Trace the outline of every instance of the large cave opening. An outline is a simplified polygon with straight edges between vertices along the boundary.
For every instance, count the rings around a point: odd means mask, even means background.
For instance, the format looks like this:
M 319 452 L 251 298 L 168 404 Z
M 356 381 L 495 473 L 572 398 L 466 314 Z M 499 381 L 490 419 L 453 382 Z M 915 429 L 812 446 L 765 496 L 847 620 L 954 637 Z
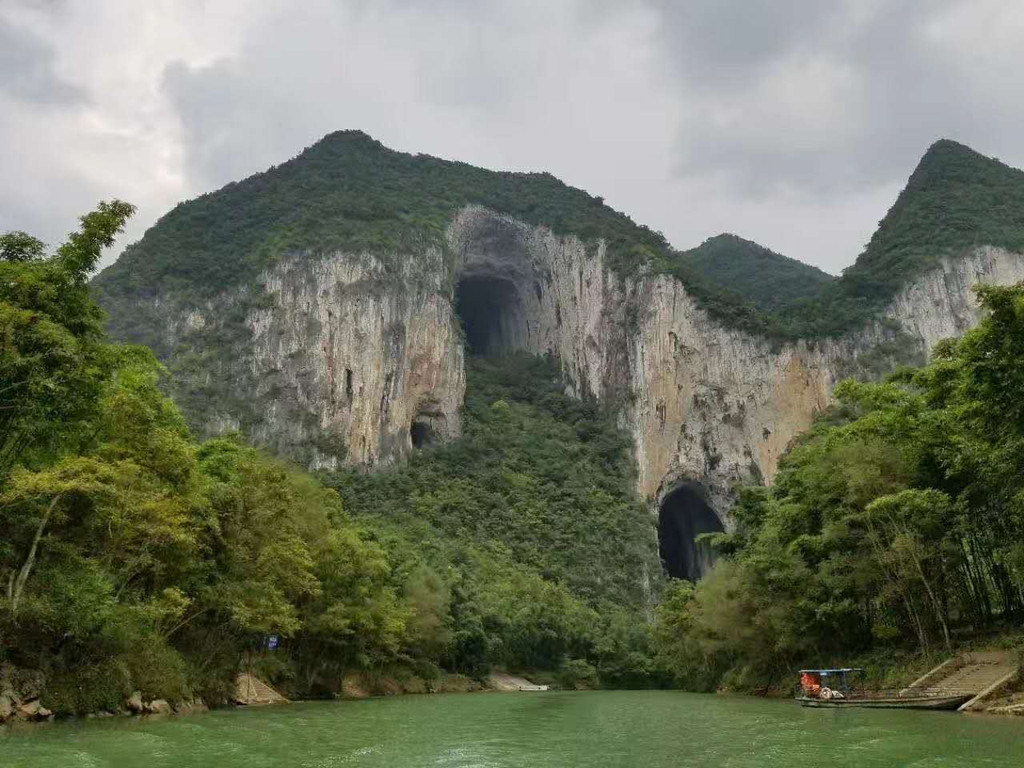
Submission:
M 455 295 L 456 311 L 463 325 L 469 354 L 483 356 L 497 356 L 522 347 L 525 341 L 527 320 L 522 300 L 515 282 L 499 274 L 482 272 L 465 274 L 458 282 Z
M 723 526 L 718 516 L 707 502 L 702 486 L 695 483 L 685 483 L 667 495 L 660 505 L 658 530 L 660 555 L 668 576 L 696 581 L 708 572 L 713 562 L 713 554 L 708 546 L 697 542 L 697 538 L 701 533 L 723 532 Z

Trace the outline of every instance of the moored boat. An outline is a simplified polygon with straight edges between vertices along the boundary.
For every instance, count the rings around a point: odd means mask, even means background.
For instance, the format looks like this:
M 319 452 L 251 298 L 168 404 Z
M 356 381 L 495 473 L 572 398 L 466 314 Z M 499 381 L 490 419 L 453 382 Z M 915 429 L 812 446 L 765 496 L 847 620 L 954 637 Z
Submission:
M 856 668 L 812 669 L 800 670 L 801 676 L 796 699 L 801 706 L 819 708 L 847 708 L 851 707 L 870 708 L 949 710 L 956 709 L 972 698 L 972 694 L 958 691 L 924 688 L 910 688 L 897 691 L 867 689 L 863 684 L 864 670 Z

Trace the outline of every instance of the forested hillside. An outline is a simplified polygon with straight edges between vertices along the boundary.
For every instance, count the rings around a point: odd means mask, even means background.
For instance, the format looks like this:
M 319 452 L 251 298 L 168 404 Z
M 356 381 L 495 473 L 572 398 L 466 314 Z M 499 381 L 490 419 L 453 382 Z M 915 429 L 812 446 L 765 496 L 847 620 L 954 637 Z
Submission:
M 904 283 L 936 266 L 941 257 L 961 255 L 974 246 L 990 245 L 1024 252 L 1024 172 L 982 155 L 954 141 L 940 140 L 929 148 L 862 253 L 851 267 L 847 268 L 839 279 L 826 286 L 818 298 L 784 307 L 776 322 L 780 333 L 792 337 L 834 335 L 853 328 L 884 307 Z
M 776 253 L 756 243 L 731 234 L 722 234 L 708 239 L 698 247 L 679 253 L 677 258 L 702 278 L 724 291 L 731 291 L 762 313 L 774 313 L 795 302 L 817 297 L 825 286 L 836 278 L 816 268 Z
M 1024 173 L 947 139 L 931 146 L 860 257 L 839 279 L 732 235 L 719 235 L 688 251 L 673 251 L 664 237 L 605 205 L 603 199 L 566 185 L 549 174 L 497 172 L 427 156 L 394 152 L 358 130 L 332 133 L 288 162 L 175 207 L 93 281 L 99 302 L 108 310 L 111 334 L 119 340 L 151 343 L 158 335 L 144 325 L 159 321 L 129 312 L 132 299 L 152 297 L 159 289 L 190 305 L 227 288 L 250 283 L 258 273 L 294 251 L 368 250 L 385 259 L 408 258 L 429 245 L 445 250 L 444 231 L 456 211 L 467 204 L 481 205 L 586 241 L 606 240 L 611 267 L 621 274 L 633 274 L 643 266 L 678 277 L 708 311 L 726 325 L 777 339 L 832 336 L 857 328 L 886 305 L 903 284 L 932 267 L 945 255 L 959 255 L 977 244 L 1024 249 Z
M 132 301 L 166 293 L 191 306 L 225 289 L 248 284 L 261 272 L 292 252 L 370 251 L 393 265 L 429 247 L 446 248 L 444 232 L 455 213 L 465 205 L 480 205 L 591 243 L 603 238 L 607 244 L 611 268 L 626 276 L 644 267 L 673 274 L 689 286 L 693 295 L 721 321 L 756 333 L 779 334 L 779 324 L 770 316 L 781 300 L 769 297 L 766 282 L 777 288 L 771 295 L 797 299 L 827 278 L 822 272 L 750 246 L 717 238 L 681 256 L 657 233 L 605 205 L 603 199 L 566 185 L 547 173 L 497 172 L 427 156 L 394 152 L 360 131 L 342 131 L 329 135 L 286 163 L 174 207 L 93 281 L 99 302 L 108 311 L 111 334 L 120 341 L 153 343 L 159 334 L 147 326 L 161 321 L 134 311 Z
M 163 389 L 167 373 L 148 348 L 111 344 L 88 278 L 133 209 L 119 201 L 101 204 L 53 255 L 24 232 L 0 236 L 0 679 L 62 714 L 117 710 L 136 689 L 147 699 L 227 701 L 236 671 L 253 665 L 291 695 L 335 696 L 347 673 L 411 675 L 429 685 L 452 672 L 479 678 L 494 666 L 540 669 L 569 685 L 759 688 L 777 683 L 794 667 L 878 654 L 947 650 L 980 633 L 1018 627 L 1024 612 L 1024 376 L 1024 286 L 980 290 L 989 317 L 960 341 L 941 344 L 929 366 L 874 384 L 846 382 L 837 389 L 838 404 L 789 449 L 773 486 L 742 489 L 732 533 L 709 536 L 721 559 L 701 583 L 664 583 L 650 511 L 637 500 L 631 442 L 595 400 L 569 398 L 555 362 L 520 355 L 468 360 L 461 438 L 418 447 L 408 464 L 370 474 L 354 470 L 313 475 L 254 449 L 243 434 L 198 442 Z M 876 312 L 908 278 L 976 244 L 1024 248 L 1024 175 L 947 141 L 932 147 L 858 263 L 836 281 L 737 238 L 714 238 L 684 258 L 667 250 L 661 237 L 546 175 L 499 174 L 386 149 L 362 134 L 332 134 L 296 160 L 174 210 L 94 286 L 114 313 L 126 297 L 168 287 L 193 300 L 244 280 L 294 248 L 370 248 L 386 259 L 425 241 L 439 245 L 448 215 L 465 202 L 477 202 L 590 239 L 606 238 L 617 269 L 629 272 L 644 264 L 679 275 L 698 299 L 724 321 L 780 338 L 841 332 Z M 131 314 L 113 315 L 109 323 L 123 337 L 138 337 Z
M 81 229 L 52 257 L 30 236 L 15 232 L 0 239 L 0 380 L 4 425 L 0 472 L 0 582 L 0 682 L 60 714 L 119 710 L 135 690 L 145 699 L 228 701 L 237 671 L 254 666 L 293 696 L 334 695 L 346 673 L 413 675 L 431 685 L 445 670 L 480 677 L 494 665 L 544 669 L 572 684 L 650 685 L 663 678 L 652 662 L 651 634 L 644 620 L 660 583 L 653 523 L 633 497 L 630 444 L 595 403 L 568 398 L 550 362 L 522 357 L 473 364 L 464 439 L 427 449 L 408 467 L 374 475 L 347 473 L 319 479 L 257 451 L 237 436 L 196 443 L 176 406 L 160 390 L 164 371 L 147 349 L 108 344 L 85 278 L 132 210 L 116 201 L 83 218 Z M 281 639 L 276 651 L 265 650 L 270 636 Z
M 605 240 L 615 263 L 635 265 L 669 248 L 663 237 L 603 204 L 603 199 L 564 184 L 549 174 L 498 172 L 427 156 L 395 152 L 358 130 L 330 134 L 288 162 L 175 207 L 94 281 L 102 304 L 110 308 L 127 296 L 167 289 L 185 300 L 195 300 L 247 282 L 291 251 L 368 250 L 386 259 L 407 258 L 427 247 L 445 248 L 444 230 L 456 212 L 465 205 L 476 204 L 589 241 Z M 110 317 L 117 338 L 130 334 L 128 318 Z

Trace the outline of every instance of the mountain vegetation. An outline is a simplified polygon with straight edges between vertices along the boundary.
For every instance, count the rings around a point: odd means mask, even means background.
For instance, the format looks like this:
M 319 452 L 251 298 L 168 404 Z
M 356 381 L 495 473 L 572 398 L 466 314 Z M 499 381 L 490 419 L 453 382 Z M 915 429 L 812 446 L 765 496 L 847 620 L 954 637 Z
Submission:
M 769 314 L 776 313 L 791 304 L 818 296 L 825 285 L 835 280 L 833 276 L 816 268 L 774 252 L 756 243 L 731 234 L 722 234 L 708 239 L 698 247 L 679 253 L 677 257 L 680 263 L 687 266 L 697 275 L 721 291 L 735 293 L 737 302 L 748 302 L 759 312 Z
M 605 205 L 603 199 L 566 185 L 547 173 L 496 172 L 428 156 L 394 152 L 358 130 L 331 134 L 286 163 L 174 207 L 94 281 L 97 299 L 109 312 L 112 337 L 157 346 L 159 319 L 129 311 L 130 301 L 164 291 L 189 306 L 226 289 L 251 283 L 259 273 L 293 251 L 369 250 L 393 265 L 431 246 L 445 250 L 445 228 L 459 208 L 475 203 L 589 242 L 606 241 L 611 267 L 625 276 L 643 269 L 674 275 L 708 311 L 726 325 L 778 340 L 831 336 L 859 327 L 890 300 L 904 283 L 936 265 L 938 259 L 983 244 L 1024 249 L 1024 174 L 952 141 L 937 141 L 926 154 L 859 259 L 839 279 L 731 235 L 720 235 L 689 251 L 674 251 L 662 236 Z
M 5 443 L 0 478 L 0 681 L 38 694 L 59 715 L 120 709 L 133 691 L 174 702 L 201 696 L 212 705 L 230 699 L 236 672 L 252 664 L 291 694 L 333 696 L 347 672 L 402 670 L 430 681 L 446 670 L 481 677 L 495 664 L 549 670 L 567 680 L 612 685 L 649 685 L 660 681 L 644 614 L 660 581 L 653 524 L 631 494 L 633 471 L 629 442 L 595 403 L 567 398 L 550 362 L 521 357 L 475 364 L 463 439 L 425 451 L 410 466 L 371 476 L 348 472 L 318 479 L 229 436 L 198 444 L 160 384 L 165 372 L 148 349 L 108 343 L 85 277 L 133 209 L 115 201 L 82 218 L 82 227 L 51 257 L 33 237 L 13 232 L 0 241 L 0 348 Z
M 930 147 L 857 261 L 837 280 L 825 286 L 817 298 L 795 302 L 780 310 L 773 322 L 777 333 L 787 337 L 836 335 L 859 325 L 883 308 L 905 282 L 937 266 L 940 258 L 961 255 L 976 246 L 988 245 L 1024 251 L 1024 171 L 1012 168 L 950 140 L 940 140 Z
M 315 476 L 261 452 L 236 434 L 199 443 L 164 390 L 167 372 L 148 348 L 110 343 L 96 297 L 104 299 L 115 338 L 140 338 L 124 301 L 165 289 L 190 302 L 247 282 L 290 250 L 369 249 L 393 260 L 442 243 L 445 223 L 462 204 L 477 203 L 590 240 L 605 239 L 615 268 L 627 273 L 646 268 L 672 273 L 722 322 L 780 339 L 841 333 L 875 313 L 907 279 L 978 244 L 1024 249 L 1024 175 L 946 140 L 931 147 L 859 261 L 837 280 L 729 235 L 685 254 L 673 253 L 662 237 L 545 174 L 499 174 L 432 158 L 392 152 L 360 133 L 332 134 L 295 160 L 173 210 L 92 285 L 87 278 L 134 209 L 120 200 L 101 204 L 53 254 L 25 232 L 0 235 L 0 643 L 0 682 L 38 691 L 47 706 L 63 715 L 117 709 L 135 689 L 149 699 L 226 701 L 242 665 L 252 665 L 295 696 L 334 696 L 347 672 L 400 670 L 433 681 L 445 670 L 478 677 L 496 665 L 544 670 L 568 685 L 675 685 L 703 690 L 773 686 L 793 667 L 900 650 L 948 650 L 970 635 L 1019 622 L 1024 610 L 1024 422 L 1024 286 L 980 290 L 988 318 L 960 341 L 940 344 L 931 364 L 875 384 L 844 382 L 836 406 L 790 448 L 773 487 L 742 488 L 732 533 L 707 535 L 721 557 L 704 581 L 665 583 L 658 564 L 653 520 L 635 498 L 630 442 L 596 402 L 567 397 L 553 362 L 520 356 L 469 360 L 463 437 L 417 451 L 408 465 L 370 474 L 346 470 Z
M 116 263 L 95 279 L 99 300 L 109 309 L 128 296 L 146 295 L 158 288 L 192 302 L 231 287 L 246 284 L 291 251 L 370 251 L 385 259 L 411 258 L 428 246 L 445 249 L 445 228 L 459 208 L 475 203 L 589 242 L 604 239 L 616 263 L 636 262 L 669 248 L 663 237 L 603 204 L 603 200 L 566 185 L 547 173 L 494 172 L 462 163 L 392 151 L 359 130 L 332 133 L 288 162 L 175 207 L 155 224 L 141 241 L 128 247 Z M 118 338 L 125 337 L 121 324 L 130 323 L 112 311 L 111 323 Z
M 979 288 L 988 317 L 960 340 L 941 343 L 928 367 L 900 372 L 884 383 L 843 382 L 836 393 L 840 402 L 788 451 L 773 487 L 745 488 L 734 511 L 736 532 L 708 537 L 723 557 L 699 584 L 674 583 L 658 610 L 658 657 L 681 685 L 705 690 L 722 685 L 751 689 L 778 684 L 793 668 L 846 662 L 860 654 L 915 646 L 921 651 L 950 651 L 963 640 L 994 629 L 1018 625 L 1024 612 L 1024 484 L 1019 469 L 1024 459 L 1024 378 L 1019 363 L 1024 350 L 1024 286 Z

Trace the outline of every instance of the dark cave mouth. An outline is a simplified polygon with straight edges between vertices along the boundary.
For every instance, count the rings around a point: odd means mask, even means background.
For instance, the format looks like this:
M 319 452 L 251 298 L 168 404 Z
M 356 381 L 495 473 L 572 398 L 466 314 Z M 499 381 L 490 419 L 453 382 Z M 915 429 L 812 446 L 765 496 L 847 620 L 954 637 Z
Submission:
M 697 483 L 687 483 L 670 492 L 661 503 L 659 510 L 658 534 L 659 542 L 659 553 L 666 572 L 670 577 L 697 581 L 709 570 L 714 560 L 713 554 L 706 544 L 700 544 L 695 540 L 702 533 L 724 532 L 724 528 L 718 516 L 707 502 L 703 489 Z
M 410 424 L 409 435 L 413 449 L 422 449 L 442 440 L 447 432 L 447 419 L 439 403 L 431 397 L 421 402 Z
M 455 294 L 455 309 L 464 329 L 467 351 L 470 355 L 483 356 L 496 356 L 513 350 L 522 346 L 525 329 L 525 317 L 522 301 L 515 283 L 506 277 L 492 274 L 470 274 L 462 277 L 457 284 Z

